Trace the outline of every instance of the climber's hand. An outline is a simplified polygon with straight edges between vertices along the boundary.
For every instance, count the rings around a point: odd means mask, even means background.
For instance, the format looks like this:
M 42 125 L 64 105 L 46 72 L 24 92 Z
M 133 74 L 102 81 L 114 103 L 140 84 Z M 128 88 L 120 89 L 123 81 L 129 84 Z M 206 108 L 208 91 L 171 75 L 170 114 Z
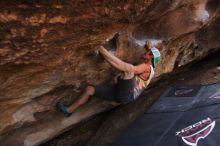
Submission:
M 97 49 L 95 49 L 94 54 L 94 56 L 99 56 L 99 50 Z
M 95 56 L 99 56 L 100 54 L 100 50 L 102 49 L 101 46 L 97 46 L 94 51 Z
M 107 49 L 105 47 L 101 45 L 101 46 L 98 47 L 98 51 L 101 52 L 105 51 Z
M 99 51 L 102 49 L 101 46 L 97 46 L 94 51 L 94 53 L 93 53 L 95 58 L 101 61 L 102 60 L 104 59 L 101 52 Z

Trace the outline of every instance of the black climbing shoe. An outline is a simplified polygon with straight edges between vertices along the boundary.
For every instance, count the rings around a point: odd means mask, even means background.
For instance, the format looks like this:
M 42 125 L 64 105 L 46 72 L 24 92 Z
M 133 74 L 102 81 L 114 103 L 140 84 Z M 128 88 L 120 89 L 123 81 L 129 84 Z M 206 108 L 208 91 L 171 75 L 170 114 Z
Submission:
M 69 117 L 72 113 L 70 113 L 67 111 L 67 107 L 63 104 L 64 103 L 58 102 L 56 106 L 59 111 L 63 113 L 65 117 Z

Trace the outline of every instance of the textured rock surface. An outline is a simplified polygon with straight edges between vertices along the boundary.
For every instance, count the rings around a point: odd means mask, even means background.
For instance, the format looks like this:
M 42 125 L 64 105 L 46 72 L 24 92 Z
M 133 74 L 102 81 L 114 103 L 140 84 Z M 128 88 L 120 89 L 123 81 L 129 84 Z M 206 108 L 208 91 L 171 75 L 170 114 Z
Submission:
M 106 42 L 105 41 L 113 37 L 116 32 L 119 32 L 117 55 L 124 60 L 134 63 L 139 61 L 138 58 L 143 51 L 142 46 L 147 39 L 151 39 L 155 43 L 163 41 L 159 48 L 162 54 L 162 60 L 158 65 L 156 70 L 158 78 L 162 74 L 170 72 L 174 69 L 206 56 L 211 52 L 219 49 L 220 43 L 220 20 L 219 1 L 217 0 L 149 0 L 138 1 L 130 0 L 123 1 L 93 0 L 89 1 L 81 0 L 74 0 L 70 1 L 28 1 L 24 2 L 14 1 L 1 1 L 0 20 L 0 85 L 0 143 L 3 143 L 12 136 L 17 137 L 17 142 L 19 146 L 27 139 L 31 142 L 25 145 L 34 145 L 34 141 L 38 141 L 36 144 L 42 143 L 36 138 L 27 138 L 30 134 L 46 129 L 48 125 L 52 124 L 55 119 L 63 120 L 61 116 L 58 118 L 54 106 L 58 100 L 64 100 L 67 104 L 75 99 L 86 84 L 97 84 L 109 80 L 112 75 L 111 67 L 105 62 L 94 54 L 95 47 Z M 78 121 L 87 119 L 93 115 L 114 106 L 114 105 L 100 101 L 95 101 L 93 106 L 86 105 L 87 110 L 97 106 L 97 110 L 83 117 Z M 71 123 L 57 130 L 48 130 L 52 133 L 45 132 L 47 139 L 52 137 L 71 127 Z

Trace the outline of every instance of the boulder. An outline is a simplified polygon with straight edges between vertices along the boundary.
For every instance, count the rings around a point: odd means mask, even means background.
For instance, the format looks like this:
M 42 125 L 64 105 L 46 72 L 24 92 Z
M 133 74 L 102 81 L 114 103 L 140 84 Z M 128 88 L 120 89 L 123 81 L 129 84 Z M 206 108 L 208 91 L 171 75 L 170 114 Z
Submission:
M 50 139 L 67 130 L 82 121 L 87 120 L 98 113 L 106 111 L 118 105 L 117 103 L 111 103 L 94 99 L 80 109 L 68 119 L 64 118 L 61 114 L 56 111 L 55 105 L 58 100 L 68 104 L 74 101 L 88 84 L 96 85 L 111 80 L 117 73 L 108 63 L 98 56 L 95 52 L 97 46 L 111 43 L 110 48 L 116 45 L 115 55 L 125 61 L 132 63 L 136 63 L 141 61 L 140 56 L 144 51 L 143 46 L 147 40 L 151 40 L 159 49 L 162 55 L 162 59 L 156 68 L 156 76 L 154 82 L 160 79 L 161 75 L 172 72 L 175 69 L 201 59 L 218 50 L 220 45 L 220 21 L 219 0 L 194 0 L 190 1 L 182 0 L 152 0 L 136 1 L 130 0 L 126 1 L 90 0 L 92 1 L 78 0 L 72 0 L 68 1 L 1 1 L 0 20 L 1 27 L 0 46 L 0 145 L 38 145 Z

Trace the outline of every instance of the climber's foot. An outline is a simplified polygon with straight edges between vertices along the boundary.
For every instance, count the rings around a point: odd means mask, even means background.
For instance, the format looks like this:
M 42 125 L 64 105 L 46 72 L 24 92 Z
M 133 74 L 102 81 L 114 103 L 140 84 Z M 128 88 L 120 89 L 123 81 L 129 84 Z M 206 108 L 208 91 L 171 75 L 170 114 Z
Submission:
M 58 102 L 56 106 L 59 111 L 63 113 L 65 117 L 69 117 L 72 113 L 68 112 L 67 108 L 68 107 L 63 104 L 64 103 Z

